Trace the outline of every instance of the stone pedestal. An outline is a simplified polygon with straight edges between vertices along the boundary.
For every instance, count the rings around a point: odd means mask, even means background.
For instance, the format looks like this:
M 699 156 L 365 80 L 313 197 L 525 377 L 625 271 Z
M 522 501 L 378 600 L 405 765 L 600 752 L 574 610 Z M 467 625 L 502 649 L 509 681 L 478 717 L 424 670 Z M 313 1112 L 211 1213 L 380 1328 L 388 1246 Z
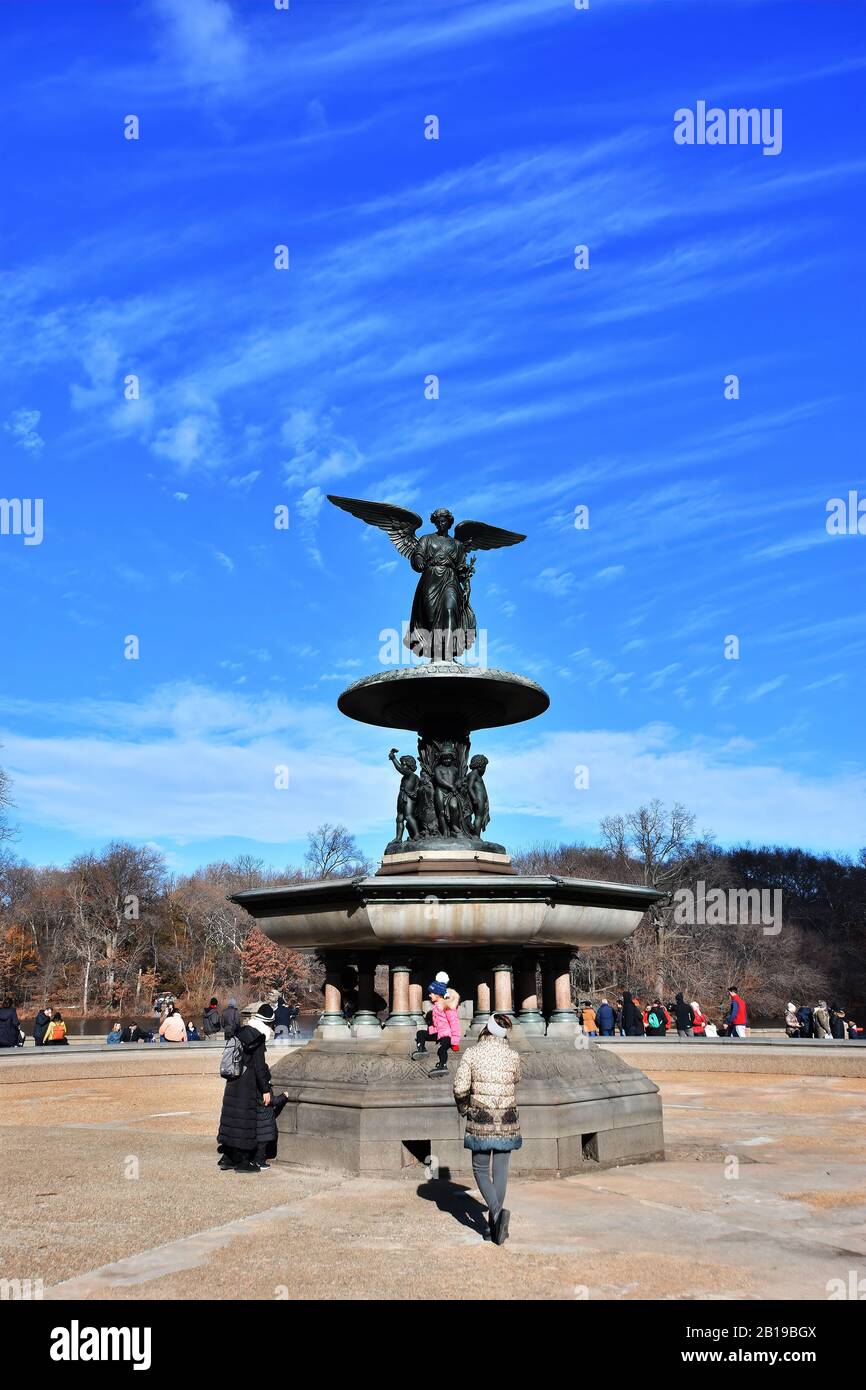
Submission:
M 316 1040 L 276 1060 L 272 1068 L 275 1089 L 288 1091 L 289 1099 L 279 1118 L 278 1163 L 374 1176 L 421 1175 L 424 1157 L 436 1155 L 441 1176 L 470 1177 L 472 1156 L 463 1146 L 463 1122 L 458 1115 L 450 1087 L 457 1063 L 450 1063 L 448 1080 L 428 1077 L 429 1064 L 411 1062 L 402 1029 L 383 1030 L 378 1040 Z M 575 1046 L 573 1040 L 527 1035 L 515 1027 L 512 1044 L 522 1057 L 522 1077 L 517 1094 L 523 1145 L 511 1155 L 511 1173 L 518 1176 L 549 1178 L 664 1157 L 661 1104 L 656 1085 L 604 1045 Z

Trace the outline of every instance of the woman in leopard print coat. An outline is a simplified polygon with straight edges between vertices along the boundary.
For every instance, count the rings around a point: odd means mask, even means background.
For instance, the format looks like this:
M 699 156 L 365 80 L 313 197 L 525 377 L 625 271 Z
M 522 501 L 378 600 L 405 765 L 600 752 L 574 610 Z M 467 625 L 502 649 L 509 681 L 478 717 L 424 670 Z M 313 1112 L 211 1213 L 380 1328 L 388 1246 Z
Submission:
M 512 1024 L 507 1014 L 493 1014 L 481 1034 L 478 1044 L 464 1055 L 455 1077 L 454 1092 L 460 1114 L 466 1116 L 464 1146 L 472 1151 L 473 1176 L 488 1206 L 488 1221 L 491 1239 L 501 1245 L 507 1239 L 510 1214 L 504 1207 L 510 1151 L 522 1145 L 515 1089 L 521 1074 L 519 1055 L 510 1046 L 508 1037 Z

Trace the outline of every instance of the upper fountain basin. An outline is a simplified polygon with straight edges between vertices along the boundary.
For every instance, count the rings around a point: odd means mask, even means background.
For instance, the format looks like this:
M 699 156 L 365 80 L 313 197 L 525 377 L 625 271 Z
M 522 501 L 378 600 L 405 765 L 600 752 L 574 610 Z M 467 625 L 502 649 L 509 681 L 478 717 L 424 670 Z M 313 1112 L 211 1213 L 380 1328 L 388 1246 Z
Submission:
M 523 722 L 545 712 L 549 705 L 549 696 L 537 683 L 525 677 L 505 671 L 436 660 L 428 664 L 387 670 L 359 679 L 342 692 L 337 703 L 342 713 L 361 722 L 377 726 L 418 731 L 445 723 L 469 730 L 497 727 Z
M 515 946 L 598 946 L 620 941 L 632 933 L 649 907 L 666 895 L 657 890 L 629 885 L 551 876 L 433 873 L 421 875 L 362 876 L 350 879 L 323 880 L 251 890 L 232 895 L 232 901 L 244 907 L 276 943 L 294 949 L 412 947 L 446 945 L 453 947 Z

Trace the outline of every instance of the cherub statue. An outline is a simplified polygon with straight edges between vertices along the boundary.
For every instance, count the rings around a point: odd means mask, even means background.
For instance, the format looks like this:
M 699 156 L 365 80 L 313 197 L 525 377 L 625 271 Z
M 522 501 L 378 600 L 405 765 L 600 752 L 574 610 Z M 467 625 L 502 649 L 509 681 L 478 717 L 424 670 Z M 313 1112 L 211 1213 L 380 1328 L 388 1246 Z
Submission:
M 413 602 L 409 627 L 404 643 L 414 654 L 436 660 L 451 661 L 474 644 L 476 633 L 476 617 L 470 602 L 470 587 L 475 561 L 470 552 L 510 546 L 525 540 L 525 535 L 468 519 L 454 526 L 454 536 L 449 534 L 455 518 L 447 508 L 438 508 L 430 516 L 435 532 L 416 535 L 423 519 L 416 513 L 393 504 L 327 495 L 332 503 L 367 523 L 384 530 L 398 550 L 420 575 Z
M 421 788 L 421 780 L 416 770 L 417 766 L 416 759 L 411 755 L 404 755 L 398 758 L 398 750 L 394 747 L 389 753 L 390 760 L 401 777 L 401 781 L 397 799 L 396 840 L 401 842 L 405 828 L 410 840 L 418 837 L 419 829 L 416 817 L 416 804 Z
M 488 796 L 483 778 L 489 761 L 484 755 L 477 754 L 471 757 L 465 780 L 465 791 L 471 810 L 469 820 L 471 835 L 481 838 L 490 820 Z
M 440 835 L 445 836 L 457 834 L 461 828 L 463 808 L 461 806 L 459 794 L 460 780 L 460 761 L 458 751 L 450 741 L 445 741 L 439 746 L 431 772 L 435 816 Z

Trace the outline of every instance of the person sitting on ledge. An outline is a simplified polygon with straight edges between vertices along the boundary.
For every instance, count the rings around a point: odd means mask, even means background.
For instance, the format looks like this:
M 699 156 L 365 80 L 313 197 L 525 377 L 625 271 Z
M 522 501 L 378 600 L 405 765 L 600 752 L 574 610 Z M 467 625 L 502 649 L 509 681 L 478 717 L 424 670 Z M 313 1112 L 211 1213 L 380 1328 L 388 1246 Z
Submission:
M 112 1045 L 119 1045 L 122 1040 L 122 1029 L 121 1024 L 118 1020 L 113 1025 L 111 1030 L 106 1037 L 106 1043 Z
M 182 1017 L 173 1004 L 170 1004 L 165 1018 L 160 1025 L 159 1034 L 161 1042 L 175 1044 L 187 1042 L 187 1031 Z
M 20 1026 L 17 1012 L 11 997 L 7 997 L 3 1001 L 2 1008 L 0 1008 L 0 1047 L 17 1047 L 20 1043 Z
M 55 1010 L 45 1035 L 43 1045 L 68 1045 L 66 1025 L 59 1010 Z
M 445 972 L 439 972 L 436 978 L 428 987 L 427 995 L 433 1007 L 428 1028 L 418 1030 L 416 1037 L 416 1050 L 411 1054 L 413 1060 L 419 1060 L 427 1054 L 427 1040 L 432 1037 L 437 1041 L 438 1064 L 430 1072 L 430 1076 L 444 1076 L 447 1072 L 447 1061 L 450 1050 L 459 1050 L 461 1031 L 457 1006 L 446 1007 L 449 978 Z
M 34 1041 L 36 1046 L 42 1046 L 47 1028 L 53 1014 L 52 1006 L 45 1004 L 38 1012 L 34 1020 L 34 1026 L 33 1031 Z

